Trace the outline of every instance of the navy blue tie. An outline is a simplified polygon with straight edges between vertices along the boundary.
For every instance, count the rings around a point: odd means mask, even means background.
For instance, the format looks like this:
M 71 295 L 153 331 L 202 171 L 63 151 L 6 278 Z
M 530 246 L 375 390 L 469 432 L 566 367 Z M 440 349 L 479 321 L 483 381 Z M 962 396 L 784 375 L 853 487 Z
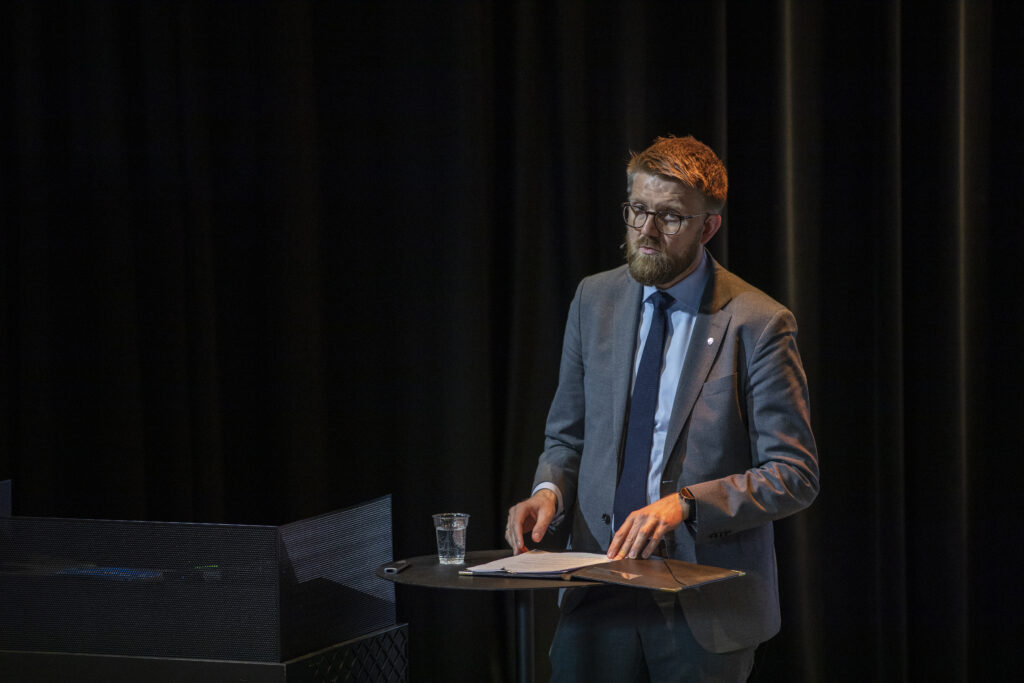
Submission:
M 622 471 L 616 491 L 614 502 L 615 527 L 618 528 L 631 512 L 645 506 L 647 502 L 647 483 L 652 445 L 667 319 L 666 310 L 674 301 L 673 297 L 662 291 L 657 291 L 649 298 L 654 308 L 651 323 L 635 380 L 631 401 Z

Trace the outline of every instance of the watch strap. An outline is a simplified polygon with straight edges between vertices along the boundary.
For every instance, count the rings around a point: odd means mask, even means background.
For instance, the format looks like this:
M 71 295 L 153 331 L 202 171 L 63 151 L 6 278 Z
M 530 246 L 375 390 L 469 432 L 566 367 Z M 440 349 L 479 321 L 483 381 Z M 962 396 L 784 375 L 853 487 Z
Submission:
M 696 508 L 695 499 L 687 487 L 683 487 L 678 493 L 680 498 L 687 503 L 687 507 L 688 513 L 687 517 L 684 521 L 688 523 L 693 523 L 696 519 Z

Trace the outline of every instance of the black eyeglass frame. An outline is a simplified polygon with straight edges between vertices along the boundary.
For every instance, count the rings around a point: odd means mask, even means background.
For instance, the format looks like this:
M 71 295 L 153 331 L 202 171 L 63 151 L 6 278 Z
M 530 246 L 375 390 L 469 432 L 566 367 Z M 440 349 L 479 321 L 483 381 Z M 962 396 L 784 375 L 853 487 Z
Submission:
M 655 228 L 664 235 L 675 235 L 681 230 L 684 223 L 689 220 L 697 217 L 715 215 L 711 212 L 689 215 L 682 215 L 668 211 L 653 211 L 639 204 L 628 202 L 621 203 L 623 220 L 627 227 L 638 231 L 642 230 L 647 223 L 650 215 L 655 217 Z M 674 231 L 670 232 L 664 229 L 665 223 L 665 216 L 671 216 L 679 219 L 679 225 Z M 642 213 L 644 219 L 638 224 L 633 223 Z M 629 216 L 631 210 L 634 214 L 634 221 L 630 223 Z

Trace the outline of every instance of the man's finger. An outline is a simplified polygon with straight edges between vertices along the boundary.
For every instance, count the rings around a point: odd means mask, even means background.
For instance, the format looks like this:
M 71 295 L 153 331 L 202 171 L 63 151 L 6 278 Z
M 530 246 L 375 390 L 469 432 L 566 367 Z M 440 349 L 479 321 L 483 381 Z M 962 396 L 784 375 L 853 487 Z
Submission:
M 653 519 L 644 521 L 638 521 L 634 526 L 636 533 L 632 537 L 627 544 L 629 558 L 634 559 L 638 557 L 649 557 L 650 555 L 660 542 L 660 537 L 658 533 L 658 526 L 652 523 Z
M 630 548 L 627 556 L 631 559 L 635 559 L 645 547 L 647 542 L 647 537 L 643 532 L 638 530 L 636 534 L 629 545 Z
M 607 556 L 610 559 L 621 559 L 619 555 L 620 551 L 623 547 L 623 543 L 630 528 L 629 523 L 629 519 L 628 518 L 614 535 L 608 549 Z
M 513 550 L 514 554 L 518 554 L 523 544 L 521 533 L 521 523 L 519 519 L 518 505 L 510 509 L 506 529 L 506 539 Z
M 544 538 L 553 516 L 553 511 L 543 507 L 538 511 L 536 521 L 532 530 L 532 538 L 534 542 L 539 542 Z
M 641 555 L 644 559 L 648 559 L 658 547 L 662 539 L 657 534 L 653 534 L 648 540 L 645 547 L 642 550 Z

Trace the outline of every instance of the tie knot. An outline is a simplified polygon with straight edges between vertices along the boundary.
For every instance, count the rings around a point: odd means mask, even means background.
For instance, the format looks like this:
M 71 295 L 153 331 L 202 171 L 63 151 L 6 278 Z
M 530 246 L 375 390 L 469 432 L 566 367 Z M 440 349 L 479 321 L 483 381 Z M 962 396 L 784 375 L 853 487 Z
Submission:
M 648 299 L 654 306 L 655 310 L 664 311 L 674 303 L 675 299 L 666 292 L 659 290 L 652 294 Z

